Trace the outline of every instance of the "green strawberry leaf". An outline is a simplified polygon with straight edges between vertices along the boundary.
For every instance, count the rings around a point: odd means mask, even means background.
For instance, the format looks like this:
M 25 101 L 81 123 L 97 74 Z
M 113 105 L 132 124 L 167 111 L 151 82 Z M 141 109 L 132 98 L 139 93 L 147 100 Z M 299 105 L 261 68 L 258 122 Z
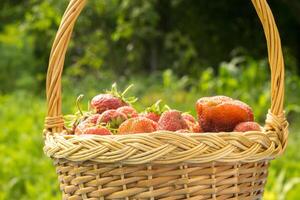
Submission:
M 122 101 L 131 105 L 131 104 L 135 103 L 138 99 L 139 98 L 133 97 L 126 97 L 127 92 L 134 86 L 133 84 L 129 85 L 123 92 L 118 91 L 117 85 L 118 84 L 114 83 L 111 88 L 111 90 L 107 90 L 106 93 L 109 94 L 110 94 L 116 97 L 121 99 Z
M 160 115 L 164 112 L 172 109 L 167 105 L 161 106 L 161 100 L 159 100 L 154 103 L 154 104 L 147 108 L 145 110 L 146 113 L 154 113 Z

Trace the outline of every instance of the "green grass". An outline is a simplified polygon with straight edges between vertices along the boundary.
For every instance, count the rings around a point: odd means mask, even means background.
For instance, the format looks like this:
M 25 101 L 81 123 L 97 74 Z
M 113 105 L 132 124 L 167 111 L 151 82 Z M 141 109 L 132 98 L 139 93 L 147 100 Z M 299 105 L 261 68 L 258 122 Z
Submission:
M 17 199 L 25 200 L 34 199 L 43 199 L 47 200 L 56 199 L 60 199 L 60 194 L 55 169 L 52 164 L 51 160 L 44 155 L 42 150 L 43 144 L 42 129 L 43 131 L 43 122 L 45 115 L 45 100 L 25 92 L 19 92 L 13 94 L 0 96 L 0 114 L 1 118 L 0 123 L 0 128 L 1 132 L 0 137 L 0 164 L 0 199 L 6 200 Z M 291 125 L 291 135 L 288 148 L 285 154 L 281 157 L 272 162 L 265 199 L 269 200 L 278 199 L 277 196 L 281 191 L 283 186 L 289 184 L 289 180 L 295 177 L 299 177 L 300 165 L 299 166 L 300 156 L 297 149 L 300 144 L 300 137 L 298 133 L 300 129 L 298 121 L 294 121 Z M 199 95 L 192 92 L 188 93 L 179 88 L 175 88 L 172 93 L 174 98 L 173 100 L 167 99 L 170 91 L 164 90 L 151 90 L 151 92 L 142 92 L 138 90 L 133 91 L 141 94 L 140 103 L 136 106 L 141 110 L 143 106 L 151 104 L 154 98 L 158 97 L 170 100 L 171 105 L 187 110 L 192 110 L 194 99 Z M 69 94 L 70 98 L 65 97 L 64 104 L 65 112 L 69 112 L 74 109 L 73 99 L 75 99 L 75 94 Z M 300 186 L 296 184 L 287 194 L 287 199 L 296 199 L 300 191 Z M 285 170 L 285 175 L 279 180 L 278 175 Z M 94 91 L 87 93 L 93 93 Z
M 1 118 L 0 123 L 1 130 L 0 139 L 0 158 L 1 162 L 0 171 L 0 199 L 5 199 L 9 200 L 14 199 L 59 199 L 58 187 L 56 183 L 56 178 L 55 171 L 50 160 L 45 157 L 42 150 L 43 146 L 43 141 L 42 134 L 45 103 L 42 100 L 33 96 L 23 93 L 19 93 L 14 95 L 2 96 L 0 99 L 1 108 L 0 113 Z

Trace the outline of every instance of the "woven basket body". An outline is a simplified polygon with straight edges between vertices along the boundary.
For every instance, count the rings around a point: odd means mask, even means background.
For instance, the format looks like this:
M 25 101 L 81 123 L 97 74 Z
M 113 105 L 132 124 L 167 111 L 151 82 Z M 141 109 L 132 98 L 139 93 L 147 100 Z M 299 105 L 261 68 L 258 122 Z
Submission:
M 108 165 L 95 162 L 88 162 L 80 163 L 59 159 L 55 161 L 63 194 L 63 199 L 69 200 L 90 199 L 149 199 L 179 200 L 184 199 L 198 200 L 219 199 L 241 199 L 245 200 L 252 199 L 261 199 L 263 194 L 264 186 L 266 182 L 268 166 L 268 162 L 237 163 L 216 163 L 214 162 L 202 164 L 147 165 L 125 166 L 114 164 Z
M 192 200 L 211 199 L 261 199 L 266 181 L 269 161 L 282 154 L 286 148 L 288 135 L 288 124 L 285 117 L 283 108 L 284 92 L 284 64 L 279 34 L 271 11 L 266 0 L 251 0 L 262 23 L 267 42 L 269 61 L 271 72 L 271 106 L 267 115 L 263 131 L 210 133 L 188 133 L 182 134 L 165 131 L 146 134 L 99 136 L 95 135 L 85 136 L 67 135 L 64 126 L 64 122 L 61 110 L 62 105 L 61 98 L 61 78 L 65 56 L 75 22 L 87 0 L 71 0 L 63 18 L 52 47 L 47 76 L 47 96 L 48 110 L 44 129 L 45 141 L 44 150 L 47 156 L 51 157 L 55 163 L 64 200 L 92 200 L 117 199 L 122 200 L 137 199 L 145 199 L 154 200 L 158 199 L 171 200 L 188 199 Z

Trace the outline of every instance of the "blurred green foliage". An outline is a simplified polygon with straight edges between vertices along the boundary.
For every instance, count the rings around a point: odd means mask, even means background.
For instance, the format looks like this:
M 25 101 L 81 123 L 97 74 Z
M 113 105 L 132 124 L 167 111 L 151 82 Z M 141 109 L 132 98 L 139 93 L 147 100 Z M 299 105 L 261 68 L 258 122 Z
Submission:
M 99 69 L 111 70 L 120 75 L 129 75 L 133 73 L 147 73 L 172 68 L 177 75 L 188 75 L 197 79 L 199 72 L 211 65 L 214 71 L 219 71 L 218 62 L 240 55 L 250 55 L 256 59 L 263 59 L 266 55 L 266 44 L 260 22 L 250 1 L 233 0 L 229 2 L 225 1 L 167 0 L 150 0 L 146 1 L 132 0 L 89 0 L 75 27 L 72 41 L 68 52 L 65 66 L 69 75 L 81 78 L 91 73 L 100 74 Z M 32 0 L 2 0 L 0 6 L 0 70 L 7 73 L 1 73 L 0 80 L 0 91 L 7 92 L 20 87 L 32 87 L 32 83 L 37 83 L 34 88 L 37 92 L 43 89 L 42 84 L 44 80 L 51 45 L 62 15 L 69 1 L 53 0 L 44 1 Z M 280 0 L 269 2 L 277 19 L 282 36 L 288 69 L 295 73 L 299 73 L 297 66 L 300 56 L 300 21 L 299 10 L 300 4 L 298 0 Z M 18 81 L 8 81 L 9 77 Z
M 63 81 L 63 112 L 67 114 L 75 111 L 75 98 L 82 93 L 86 95 L 85 104 L 94 95 L 107 88 L 115 81 L 123 88 L 132 83 L 136 86 L 132 92 L 140 98 L 135 107 L 140 111 L 160 99 L 171 107 L 195 114 L 194 103 L 198 97 L 221 94 L 241 99 L 253 107 L 257 121 L 263 123 L 270 104 L 270 76 L 266 56 L 266 45 L 262 29 L 251 2 L 238 0 L 226 1 L 168 0 L 90 0 L 77 22 L 67 56 Z M 54 0 L 41 1 L 35 0 L 1 0 L 0 7 L 0 128 L 0 199 L 6 200 L 17 199 L 61 199 L 55 173 L 50 160 L 43 155 L 42 125 L 45 115 L 44 84 L 50 48 L 62 15 L 68 1 Z M 278 0 L 269 2 L 276 17 L 281 34 L 287 70 L 286 75 L 286 111 L 291 127 L 291 137 L 287 151 L 283 157 L 272 162 L 265 196 L 266 200 L 298 199 L 300 190 L 299 182 L 300 172 L 298 147 L 300 143 L 299 131 L 300 93 L 299 63 L 300 55 L 300 2 L 296 0 Z

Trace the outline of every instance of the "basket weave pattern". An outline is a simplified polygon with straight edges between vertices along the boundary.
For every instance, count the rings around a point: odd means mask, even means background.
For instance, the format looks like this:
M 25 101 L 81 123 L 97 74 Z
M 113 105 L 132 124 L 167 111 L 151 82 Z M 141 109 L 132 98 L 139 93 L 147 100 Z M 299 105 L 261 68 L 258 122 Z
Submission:
M 118 199 L 148 199 L 152 200 L 159 199 L 171 200 L 180 199 L 261 199 L 267 176 L 269 161 L 282 154 L 286 148 L 288 135 L 288 125 L 283 111 L 284 89 L 284 64 L 279 34 L 271 11 L 266 0 L 251 0 L 262 23 L 267 42 L 269 61 L 271 72 L 271 106 L 266 118 L 264 131 L 211 133 L 191 133 L 181 134 L 164 131 L 147 134 L 100 136 L 78 136 L 65 134 L 64 125 L 61 109 L 61 79 L 65 56 L 75 23 L 87 0 L 71 0 L 63 18 L 52 47 L 47 76 L 47 96 L 48 110 L 44 129 L 45 141 L 44 150 L 47 156 L 51 157 L 55 163 L 64 200 L 72 200 L 87 199 L 91 200 Z
M 79 163 L 63 160 L 56 160 L 57 170 L 61 184 L 61 189 L 64 193 L 63 199 L 74 200 L 87 199 L 91 200 L 102 199 L 161 199 L 165 200 L 174 199 L 188 199 L 192 200 L 211 199 L 261 199 L 267 176 L 268 162 L 260 162 L 239 164 L 237 163 L 208 163 L 200 165 L 194 164 L 158 165 L 151 166 L 151 165 L 126 166 L 118 165 L 104 165 L 93 162 L 86 162 L 83 166 Z

